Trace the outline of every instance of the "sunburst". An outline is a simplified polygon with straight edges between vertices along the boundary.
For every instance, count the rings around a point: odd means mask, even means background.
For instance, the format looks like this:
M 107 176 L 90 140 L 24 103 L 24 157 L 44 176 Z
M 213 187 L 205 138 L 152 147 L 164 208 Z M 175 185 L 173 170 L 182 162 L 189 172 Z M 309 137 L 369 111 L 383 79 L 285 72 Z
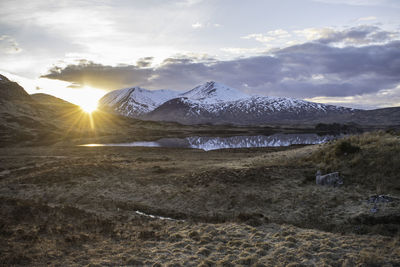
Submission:
M 87 102 L 80 104 L 81 109 L 85 112 L 87 113 L 91 113 L 95 111 L 96 109 L 97 111 L 97 105 L 98 107 L 97 101 L 95 102 Z

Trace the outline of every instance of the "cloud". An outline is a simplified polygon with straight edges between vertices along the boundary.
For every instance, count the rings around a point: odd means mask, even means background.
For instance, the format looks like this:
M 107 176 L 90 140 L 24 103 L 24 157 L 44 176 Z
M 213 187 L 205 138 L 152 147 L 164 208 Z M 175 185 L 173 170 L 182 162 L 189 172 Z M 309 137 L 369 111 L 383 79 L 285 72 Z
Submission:
M 385 32 L 381 37 L 377 36 L 384 31 L 376 28 L 335 31 L 315 41 L 294 45 L 265 54 L 251 57 L 231 60 L 219 60 L 208 57 L 175 57 L 166 59 L 160 65 L 151 66 L 151 58 L 139 60 L 135 65 L 125 65 L 109 66 L 86 61 L 82 61 L 65 67 L 54 67 L 43 77 L 110 90 L 114 89 L 139 85 L 151 89 L 167 88 L 181 90 L 187 90 L 208 80 L 215 80 L 241 90 L 255 94 L 296 97 L 301 98 L 345 98 L 366 95 L 380 94 L 389 88 L 397 88 L 400 84 L 400 41 L 392 40 Z M 369 39 L 375 42 L 379 39 L 386 41 L 361 46 L 350 46 L 338 47 L 331 44 L 347 38 L 352 38 L 359 41 Z M 397 95 L 400 91 L 396 89 L 392 94 Z M 354 34 L 355 30 L 363 33 Z
M 285 77 L 292 79 L 287 82 L 283 81 L 282 85 L 286 85 L 287 90 L 292 91 L 296 86 L 314 95 L 335 96 L 347 96 L 359 94 L 375 92 L 384 88 L 390 88 L 400 82 L 400 75 L 400 41 L 394 41 L 384 45 L 373 45 L 361 47 L 346 47 L 342 48 L 329 46 L 323 43 L 310 43 L 289 47 L 276 52 L 276 57 L 280 59 L 285 67 Z M 317 82 L 311 79 L 316 74 L 323 75 L 323 79 Z
M 300 30 L 296 30 L 293 32 L 299 36 L 306 38 L 306 40 L 311 41 L 326 37 L 327 36 L 332 33 L 335 32 L 333 29 L 329 28 L 308 28 Z
M 150 67 L 154 59 L 154 57 L 143 57 L 145 58 L 140 58 L 136 63 L 136 64 L 139 68 L 143 68 Z
M 177 0 L 177 4 L 180 6 L 191 6 L 199 4 L 204 1 L 202 0 Z
M 13 37 L 6 35 L 1 35 L 0 38 L 0 53 L 11 54 L 13 54 L 20 53 L 22 49 L 19 46 L 19 45 Z
M 313 0 L 314 2 L 318 2 L 330 4 L 340 4 L 356 6 L 381 6 L 398 7 L 400 6 L 397 0 Z
M 220 49 L 221 51 L 233 54 L 241 55 L 246 54 L 258 54 L 265 53 L 268 51 L 264 48 L 250 48 L 232 47 L 224 47 Z
M 275 29 L 277 30 L 270 31 L 265 34 L 258 33 L 246 35 L 247 36 L 240 37 L 243 39 L 254 39 L 259 42 L 266 44 L 268 44 L 276 40 L 289 38 L 291 35 L 290 33 L 282 29 Z
M 317 41 L 326 44 L 339 43 L 343 43 L 349 45 L 358 45 L 375 44 L 384 43 L 390 41 L 394 39 L 399 39 L 400 36 L 398 32 L 391 32 L 382 30 L 376 26 L 367 26 L 363 25 L 365 26 L 360 26 L 351 28 L 347 30 L 339 31 L 331 30 L 323 32 L 325 33 Z
M 222 25 L 217 23 L 209 23 L 211 22 L 203 23 L 197 22 L 191 25 L 193 29 L 207 28 L 211 28 L 211 27 L 215 28 L 219 28 L 223 26 Z
M 316 97 L 305 100 L 316 102 L 330 104 L 334 105 L 347 106 L 355 108 L 368 109 L 381 108 L 397 106 L 400 106 L 400 86 L 390 89 L 384 89 L 374 93 L 359 95 L 343 97 Z
M 362 17 L 356 20 L 360 22 L 363 21 L 370 21 L 377 20 L 377 17 L 373 16 L 369 16 L 367 17 Z
M 197 29 L 204 27 L 202 26 L 204 25 L 199 22 L 195 22 L 197 23 L 192 24 L 192 28 Z
M 343 29 L 337 29 L 328 27 L 320 28 L 307 28 L 300 30 L 294 30 L 290 32 L 282 29 L 277 29 L 263 34 L 261 33 L 253 33 L 241 37 L 241 39 L 253 39 L 269 47 L 274 47 L 290 46 L 296 43 L 302 43 L 305 41 L 316 42 L 338 46 L 346 46 L 350 45 L 355 46 L 360 46 L 374 44 L 379 44 L 400 39 L 400 31 L 391 30 L 393 31 L 384 30 L 377 26 L 371 25 L 361 25 Z M 372 18 L 364 18 L 364 20 Z
M 255 39 L 257 41 L 264 43 L 269 43 L 271 41 L 275 40 L 275 37 L 271 36 L 265 35 L 259 33 L 257 34 L 250 34 L 246 36 L 243 36 L 242 39 Z
M 110 66 L 93 63 L 95 62 L 82 60 L 77 64 L 73 65 L 73 64 L 67 66 L 63 68 L 56 66 L 50 69 L 48 74 L 40 77 L 70 82 L 73 84 L 69 87 L 78 88 L 86 86 L 111 90 L 137 85 L 146 84 L 147 80 L 150 76 L 153 70 L 145 68 L 142 68 L 136 65 L 130 65 Z
M 6 58 L 1 54 L 0 68 L 34 78 L 44 72 L 53 63 L 61 59 L 71 63 L 75 58 L 68 55 L 79 54 L 84 58 L 105 64 L 115 64 L 121 62 L 131 64 L 141 57 L 149 55 L 155 57 L 159 61 L 169 56 L 182 51 L 188 51 L 187 47 L 191 46 L 191 51 L 198 51 L 201 45 L 199 41 L 203 39 L 202 34 L 194 34 L 190 25 L 195 22 L 211 21 L 213 14 L 209 10 L 210 4 L 204 3 L 200 0 L 137 0 L 95 1 L 91 0 L 77 1 L 55 1 L 37 0 L 33 1 L 25 0 L 14 1 L 10 0 L 0 0 L 0 35 L 12 36 L 23 50 L 19 53 Z M 4 45 L 0 44 L 0 50 Z
M 359 47 L 375 45 L 381 45 L 398 40 L 400 40 L 400 31 L 397 30 L 391 31 L 384 30 L 377 26 L 369 25 L 362 25 L 354 27 L 341 30 L 330 28 L 310 28 L 299 30 L 293 31 L 297 36 L 305 38 L 310 43 L 317 43 L 326 45 L 332 47 L 341 47 L 343 48 L 351 46 L 354 47 Z

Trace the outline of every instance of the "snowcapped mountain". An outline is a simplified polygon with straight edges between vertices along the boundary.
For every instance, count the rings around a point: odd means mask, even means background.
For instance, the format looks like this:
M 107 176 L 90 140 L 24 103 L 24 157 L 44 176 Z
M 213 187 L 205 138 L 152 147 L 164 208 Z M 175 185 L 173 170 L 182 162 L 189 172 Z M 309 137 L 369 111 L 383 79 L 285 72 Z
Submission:
M 229 87 L 222 84 L 211 81 L 196 87 L 193 89 L 185 93 L 179 95 L 179 97 L 190 99 L 193 103 L 206 104 L 213 104 L 226 102 L 238 100 L 249 97 L 249 95 L 243 93 L 235 89 Z
M 152 91 L 136 87 L 114 91 L 103 97 L 100 101 L 101 106 L 110 108 L 119 113 L 126 116 L 158 121 L 172 121 L 187 124 L 199 124 L 203 123 L 248 125 L 272 123 L 283 123 L 304 122 L 325 121 L 326 118 L 343 114 L 350 114 L 355 111 L 353 109 L 310 102 L 293 98 L 258 96 L 251 96 L 229 87 L 222 84 L 211 81 L 196 87 L 184 93 L 168 90 L 156 90 Z
M 137 87 L 122 89 L 113 91 L 107 94 L 99 101 L 100 107 L 113 110 L 125 116 L 134 117 L 139 117 L 154 110 L 159 106 L 168 101 L 175 98 L 181 98 L 190 99 L 193 103 L 204 104 L 213 104 L 242 99 L 249 97 L 248 95 L 224 85 L 214 82 L 208 82 L 199 86 L 198 86 L 191 90 L 183 93 L 171 90 L 149 90 Z
M 145 119 L 160 121 L 173 121 L 185 124 L 202 124 L 206 123 L 219 124 L 253 125 L 273 123 L 287 123 L 306 122 L 325 121 L 329 118 L 339 115 L 352 113 L 353 109 L 315 103 L 296 99 L 254 96 L 238 100 L 209 104 L 200 103 L 184 98 L 177 98 L 169 100 L 151 112 L 144 116 Z
M 132 87 L 134 88 L 129 88 L 117 90 L 111 92 L 102 97 L 99 102 L 100 108 L 111 109 L 122 115 L 130 117 L 138 117 L 149 112 L 153 110 L 165 102 L 178 96 L 180 92 L 169 90 L 149 90 L 138 87 Z

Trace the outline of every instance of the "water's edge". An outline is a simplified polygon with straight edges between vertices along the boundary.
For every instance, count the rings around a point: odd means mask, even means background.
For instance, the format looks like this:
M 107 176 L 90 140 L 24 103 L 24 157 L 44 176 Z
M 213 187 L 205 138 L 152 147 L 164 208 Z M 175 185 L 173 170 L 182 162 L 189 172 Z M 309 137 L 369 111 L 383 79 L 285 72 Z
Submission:
M 327 135 L 319 136 L 321 135 L 306 133 L 308 134 L 276 134 L 268 136 L 261 135 L 255 136 L 244 136 L 222 137 L 201 137 L 197 136 L 182 138 L 165 138 L 151 142 L 141 141 L 126 143 L 104 144 L 85 144 L 80 146 L 92 147 L 97 146 L 115 146 L 148 147 L 157 147 L 190 148 L 201 149 L 206 151 L 227 148 L 246 148 L 269 147 L 274 147 L 295 145 L 320 144 L 342 137 L 340 136 Z

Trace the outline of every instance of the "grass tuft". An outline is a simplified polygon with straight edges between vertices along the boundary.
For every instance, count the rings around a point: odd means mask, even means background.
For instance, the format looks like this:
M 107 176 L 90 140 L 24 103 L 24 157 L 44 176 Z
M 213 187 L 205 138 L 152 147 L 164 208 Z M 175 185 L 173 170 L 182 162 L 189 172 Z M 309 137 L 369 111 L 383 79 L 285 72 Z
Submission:
M 324 173 L 338 171 L 344 176 L 344 185 L 358 185 L 373 190 L 378 194 L 400 192 L 400 186 L 399 178 L 400 168 L 400 137 L 394 134 L 378 131 L 379 132 L 366 133 L 359 135 L 351 136 L 324 145 L 318 150 L 302 160 L 305 163 L 316 167 L 314 169 L 321 169 Z

